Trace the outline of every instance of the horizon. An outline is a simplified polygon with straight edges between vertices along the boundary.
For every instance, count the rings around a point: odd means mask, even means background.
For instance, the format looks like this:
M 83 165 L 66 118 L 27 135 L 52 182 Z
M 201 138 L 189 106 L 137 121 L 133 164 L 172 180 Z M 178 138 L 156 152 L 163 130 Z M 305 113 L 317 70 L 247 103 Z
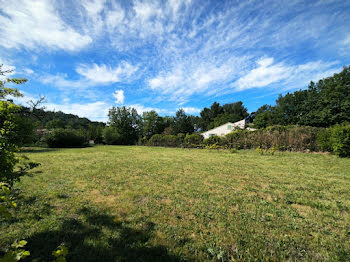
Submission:
M 199 1 L 106 1 L 102 0 L 52 3 L 48 1 L 22 1 L 3 2 L 0 9 L 0 63 L 7 69 L 15 70 L 12 76 L 28 78 L 28 83 L 17 87 L 25 96 L 15 101 L 24 105 L 26 101 L 37 99 L 41 94 L 47 98 L 46 109 L 52 111 L 60 111 L 97 121 L 106 122 L 108 110 L 114 106 L 134 107 L 140 115 L 145 111 L 154 110 L 161 115 L 172 115 L 182 107 L 187 114 L 198 115 L 201 110 L 216 101 L 222 105 L 239 101 L 251 112 L 266 104 L 274 104 L 279 94 L 306 89 L 311 80 L 315 82 L 339 72 L 350 63 L 350 1 L 311 1 L 307 3 L 300 1 L 235 2 Z

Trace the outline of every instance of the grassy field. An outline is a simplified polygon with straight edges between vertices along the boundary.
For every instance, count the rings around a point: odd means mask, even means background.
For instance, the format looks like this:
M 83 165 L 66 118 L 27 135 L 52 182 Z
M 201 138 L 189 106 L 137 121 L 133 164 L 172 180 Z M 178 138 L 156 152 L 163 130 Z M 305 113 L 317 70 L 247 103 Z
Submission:
M 199 261 L 207 260 L 242 261 L 283 261 L 287 260 L 326 261 L 350 261 L 350 159 L 343 159 L 330 155 L 294 153 L 277 153 L 273 156 L 260 155 L 254 151 L 240 151 L 236 153 L 190 149 L 108 146 L 97 146 L 92 148 L 51 150 L 47 149 L 26 149 L 25 154 L 42 165 L 33 171 L 31 176 L 24 177 L 15 188 L 20 189 L 16 220 L 11 223 L 0 220 L 0 250 L 19 238 L 26 238 L 31 255 L 29 261 L 53 261 L 51 253 L 60 243 L 66 243 L 69 249 L 68 261 Z

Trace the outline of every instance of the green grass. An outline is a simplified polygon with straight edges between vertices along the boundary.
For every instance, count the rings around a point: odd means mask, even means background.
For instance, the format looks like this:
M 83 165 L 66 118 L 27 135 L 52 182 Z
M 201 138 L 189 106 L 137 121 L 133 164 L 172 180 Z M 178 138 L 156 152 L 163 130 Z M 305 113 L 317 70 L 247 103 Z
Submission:
M 227 151 L 215 151 L 192 149 L 153 148 L 145 147 L 97 146 L 92 148 L 51 150 L 43 149 L 26 150 L 25 154 L 33 160 L 41 163 L 40 167 L 33 170 L 32 175 L 25 177 L 15 186 L 19 191 L 16 218 L 12 223 L 0 220 L 0 249 L 4 249 L 16 239 L 26 239 L 31 253 L 29 261 L 35 258 L 39 261 L 53 261 L 51 253 L 60 243 L 66 243 L 69 249 L 68 261 L 201 261 L 205 260 L 272 261 L 350 261 L 350 160 L 323 154 L 277 153 L 273 156 L 262 156 L 254 151 L 242 151 L 232 154 Z

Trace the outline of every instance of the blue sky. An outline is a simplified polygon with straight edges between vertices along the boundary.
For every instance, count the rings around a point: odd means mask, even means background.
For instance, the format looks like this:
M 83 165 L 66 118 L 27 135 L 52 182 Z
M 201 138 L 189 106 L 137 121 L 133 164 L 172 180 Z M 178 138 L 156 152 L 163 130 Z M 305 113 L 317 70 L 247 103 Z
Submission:
M 187 113 L 198 114 L 200 110 L 216 101 L 222 104 L 241 100 L 251 113 L 265 103 L 272 104 L 279 94 L 307 87 L 310 80 L 316 81 L 340 71 L 344 65 L 350 65 L 350 1 L 212 1 L 194 0 L 142 1 L 78 0 L 72 1 L 26 0 L 0 1 L 0 62 L 7 68 L 14 70 L 14 75 L 28 78 L 28 83 L 19 88 L 26 95 L 17 102 L 24 103 L 43 94 L 47 98 L 46 109 L 76 114 L 93 120 L 106 121 L 108 109 L 113 106 L 132 106 L 140 112 L 154 110 L 163 115 L 173 114 L 177 109 L 184 108 Z

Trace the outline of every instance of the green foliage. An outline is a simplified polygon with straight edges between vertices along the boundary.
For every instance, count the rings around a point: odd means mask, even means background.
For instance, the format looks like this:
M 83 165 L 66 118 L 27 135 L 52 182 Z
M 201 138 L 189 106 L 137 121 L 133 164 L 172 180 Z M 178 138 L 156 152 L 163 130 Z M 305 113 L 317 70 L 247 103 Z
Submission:
M 15 262 L 30 256 L 30 252 L 25 250 L 24 248 L 28 241 L 22 240 L 18 241 L 15 241 L 11 246 L 12 249 L 8 252 L 1 258 L 0 257 L 0 262 Z
M 71 129 L 55 129 L 48 133 L 45 137 L 45 141 L 50 148 L 67 148 L 82 147 L 86 145 L 88 140 L 86 136 L 82 131 Z
M 333 151 L 331 141 L 330 139 L 331 135 L 331 128 L 324 128 L 319 131 L 317 135 L 317 143 L 322 151 L 326 151 L 331 152 Z
M 32 132 L 30 124 L 21 117 L 20 114 L 22 107 L 15 104 L 11 101 L 0 101 L 0 182 L 8 183 L 10 186 L 22 176 L 25 174 L 28 169 L 35 167 L 35 164 L 22 157 L 17 156 L 18 148 L 20 146 L 26 141 L 26 137 Z M 6 88 L 4 84 L 10 82 L 18 84 L 26 82 L 24 79 L 8 79 L 4 81 L 0 81 L 0 99 L 6 99 L 6 95 L 21 96 L 17 89 L 10 88 Z M 0 65 L 0 76 L 7 72 L 2 71 Z
M 208 147 L 209 146 L 215 145 L 223 147 L 226 147 L 227 145 L 227 141 L 226 137 L 218 136 L 213 136 L 203 140 L 203 144 Z
M 348 123 L 344 123 L 342 124 L 338 124 L 331 127 L 325 130 L 321 133 L 319 134 L 318 138 L 318 142 L 323 150 L 327 150 L 333 152 L 341 157 L 350 157 L 350 124 Z
M 7 220 L 11 220 L 12 218 L 10 211 L 11 208 L 16 208 L 17 204 L 12 200 L 11 194 L 11 190 L 9 185 L 5 183 L 0 182 L 0 216 L 4 216 Z M 24 240 L 20 240 L 22 241 L 15 241 L 11 246 L 11 250 L 5 253 L 3 257 L 0 257 L 0 262 L 13 262 L 18 261 L 30 255 L 30 252 L 23 249 L 23 247 L 28 243 Z
M 0 171 L 1 169 L 0 177 L 0 181 L 10 181 L 15 179 L 13 171 L 15 166 L 18 162 L 15 152 L 17 152 L 18 148 L 17 144 L 13 143 L 15 142 L 16 133 L 14 131 L 16 127 L 16 114 L 21 108 L 11 102 L 4 101 L 0 101 Z
M 219 144 L 217 143 L 213 143 L 215 144 L 206 144 L 205 147 L 206 149 L 215 150 L 222 149 L 223 147 Z
M 202 132 L 212 128 L 219 126 L 228 122 L 235 122 L 241 120 L 245 118 L 249 115 L 247 112 L 247 108 L 244 107 L 242 102 L 240 101 L 233 103 L 225 104 L 221 107 L 219 103 L 215 102 L 211 105 L 210 109 L 204 108 L 200 113 L 199 127 L 200 127 Z
M 171 124 L 171 127 L 174 135 L 176 135 L 180 133 L 185 134 L 192 134 L 194 131 L 194 127 L 193 123 L 191 119 L 185 112 L 183 109 L 179 109 L 176 113 L 176 117 L 175 115 L 174 120 Z
M 46 128 L 49 129 L 65 128 L 66 126 L 63 120 L 57 118 L 52 120 L 51 120 L 46 123 Z
M 307 90 L 300 90 L 293 93 L 288 93 L 284 96 L 280 95 L 276 102 L 275 106 L 265 105 L 259 108 L 255 114 L 254 124 L 256 128 L 264 128 L 271 125 L 299 125 L 321 127 L 328 127 L 335 124 L 339 124 L 346 121 L 350 122 L 350 90 L 349 86 L 350 80 L 350 66 L 344 67 L 343 71 L 330 77 L 318 81 L 315 85 L 312 81 L 309 85 Z
M 273 126 L 267 128 L 254 131 L 242 130 L 237 130 L 232 132 L 226 136 L 228 147 L 232 148 L 232 147 L 240 149 L 251 149 L 256 148 L 262 145 L 266 148 L 274 147 L 276 151 L 277 150 L 302 151 L 318 151 L 320 148 L 317 142 L 317 135 L 323 129 L 314 127 L 300 126 Z
M 109 126 L 115 129 L 114 135 L 115 134 L 119 133 L 120 137 L 118 140 L 113 138 L 113 141 L 118 142 L 118 144 L 126 145 L 130 145 L 135 144 L 138 140 L 138 138 L 141 133 L 141 117 L 137 113 L 136 109 L 132 108 L 128 108 L 124 107 L 112 107 L 109 111 L 108 115 L 109 119 Z
M 137 145 L 142 146 L 146 146 L 148 143 L 148 141 L 146 137 L 140 137 L 137 143 Z
M 337 155 L 341 156 L 342 157 L 350 157 L 350 126 L 348 123 L 340 125 L 338 124 L 336 125 L 331 128 L 331 134 L 330 141 L 332 145 L 333 152 Z
M 8 220 L 9 220 L 13 217 L 12 216 L 9 209 L 14 208 L 17 206 L 15 202 L 12 199 L 10 195 L 11 194 L 11 190 L 9 185 L 5 183 L 0 183 L 0 215 L 4 217 Z
M 107 126 L 103 131 L 103 141 L 107 144 L 111 145 L 115 145 L 122 144 L 122 138 L 120 134 L 116 128 L 111 126 Z
M 182 145 L 183 143 L 183 137 L 175 135 L 166 135 L 156 134 L 152 136 L 147 145 L 154 146 L 174 147 L 178 147 Z
M 7 83 L 22 84 L 26 82 L 28 80 L 20 78 L 15 78 L 9 79 L 11 78 L 7 78 L 4 80 L 0 80 L 0 100 L 4 99 L 8 96 L 20 97 L 24 96 L 15 88 L 9 88 L 4 85 Z M 7 74 L 13 72 L 10 70 L 6 70 L 6 71 L 2 69 L 3 65 L 0 65 L 0 76 L 4 76 Z
M 56 250 L 52 252 L 52 255 L 56 257 L 55 262 L 66 262 L 66 257 L 68 253 L 68 249 L 64 244 L 60 244 L 62 245 L 58 246 Z
M 144 112 L 143 115 L 142 119 L 143 121 L 142 125 L 143 129 L 143 136 L 147 138 L 145 139 L 149 139 L 155 134 L 161 134 L 164 130 L 166 126 L 166 124 L 162 117 L 159 116 L 156 111 L 150 111 L 148 112 Z
M 233 154 L 238 153 L 238 149 L 234 148 L 231 148 L 230 150 L 230 154 L 231 153 Z
M 203 136 L 199 134 L 186 134 L 185 138 L 184 139 L 184 146 L 189 147 L 198 147 L 202 144 L 203 138 Z
M 260 155 L 274 155 L 276 151 L 276 148 L 272 146 L 273 147 L 269 147 L 261 145 L 257 147 L 256 150 Z

